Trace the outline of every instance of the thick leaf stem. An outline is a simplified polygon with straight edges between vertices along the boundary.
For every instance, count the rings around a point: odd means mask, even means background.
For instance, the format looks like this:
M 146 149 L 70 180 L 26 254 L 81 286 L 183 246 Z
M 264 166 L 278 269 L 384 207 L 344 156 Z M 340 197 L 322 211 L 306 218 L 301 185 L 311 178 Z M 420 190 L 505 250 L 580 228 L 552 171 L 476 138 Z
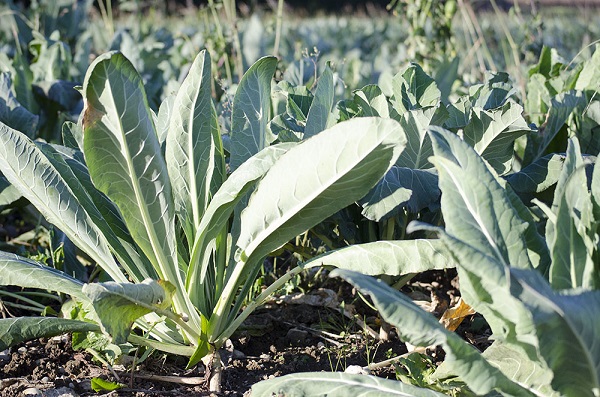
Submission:
M 268 287 L 257 297 L 253 301 L 249 303 L 239 316 L 219 335 L 215 342 L 215 345 L 219 346 L 223 344 L 252 312 L 258 307 L 263 304 L 266 299 L 292 278 L 304 270 L 304 266 L 297 266 L 278 279 Z

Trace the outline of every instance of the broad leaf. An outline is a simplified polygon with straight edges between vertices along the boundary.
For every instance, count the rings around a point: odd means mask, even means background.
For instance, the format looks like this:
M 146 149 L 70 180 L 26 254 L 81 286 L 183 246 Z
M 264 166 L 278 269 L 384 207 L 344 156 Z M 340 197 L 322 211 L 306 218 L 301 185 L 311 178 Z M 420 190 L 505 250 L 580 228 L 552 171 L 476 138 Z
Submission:
M 437 175 L 434 170 L 425 170 L 415 169 L 393 166 L 371 191 L 363 198 L 358 202 L 363 208 L 362 214 L 367 218 L 374 221 L 379 221 L 394 216 L 402 208 L 407 208 L 408 211 L 415 213 L 424 209 L 438 201 L 440 194 Z
M 375 306 L 386 321 L 396 327 L 402 339 L 414 345 L 425 347 L 436 345 L 441 345 L 446 353 L 446 359 L 453 370 L 476 394 L 486 394 L 495 389 L 516 396 L 532 396 L 530 392 L 509 380 L 506 376 L 495 367 L 488 363 L 476 349 L 463 340 L 456 334 L 445 329 L 435 317 L 421 309 L 407 297 L 379 280 L 356 272 L 338 269 L 332 272 L 332 276 L 340 276 L 366 294 L 370 296 Z
M 82 300 L 88 300 L 82 291 L 83 283 L 80 281 L 71 277 L 66 274 L 48 266 L 20 256 L 0 251 L 0 285 L 9 286 L 17 286 L 23 288 L 35 288 L 63 293 Z
M 273 251 L 291 239 L 337 211 L 364 196 L 392 165 L 404 148 L 406 141 L 399 124 L 391 119 L 369 118 L 357 118 L 344 123 L 340 123 L 291 149 L 276 162 L 258 185 L 241 217 L 241 233 L 237 244 L 242 251 L 241 260 L 245 262 L 251 254 L 257 260 Z
M 237 204 L 263 175 L 270 169 L 275 161 L 296 144 L 287 143 L 267 147 L 257 154 L 246 161 L 228 177 L 214 196 L 201 220 L 191 252 L 191 258 L 186 281 L 186 287 L 193 301 L 197 301 L 201 293 L 200 287 L 204 282 L 208 265 L 208 258 L 211 252 L 207 252 L 211 243 L 226 226 Z
M 596 269 L 592 256 L 596 242 L 592 239 L 593 207 L 582 158 L 577 140 L 569 140 L 565 165 L 556 189 L 553 207 L 555 218 L 550 218 L 547 222 L 547 238 L 552 258 L 552 264 L 550 268 L 550 283 L 554 289 L 570 289 L 579 287 L 594 288 L 594 273 Z
M 597 340 L 597 331 L 600 326 L 600 291 L 584 292 L 570 291 L 564 294 L 559 294 L 553 291 L 550 286 L 537 272 L 512 269 L 511 271 L 518 281 L 513 288 L 519 297 L 532 313 L 540 344 L 540 352 L 554 373 L 551 386 L 562 395 L 571 396 L 596 396 L 600 390 L 600 345 Z
M 174 217 L 171 189 L 166 164 L 162 156 L 151 113 L 143 87 L 142 79 L 133 66 L 122 54 L 113 52 L 99 56 L 87 71 L 83 88 L 86 104 L 83 121 L 84 129 L 84 153 L 91 177 L 96 187 L 116 203 L 133 238 L 152 263 L 160 278 L 182 286 L 176 264 Z
M 536 160 L 518 172 L 510 175 L 506 178 L 508 182 L 516 193 L 538 193 L 547 189 L 551 186 L 557 183 L 562 170 L 565 159 L 565 155 L 559 154 L 550 154 Z
M 321 396 L 338 397 L 355 396 L 366 397 L 387 396 L 410 397 L 441 397 L 445 395 L 434 391 L 424 389 L 397 381 L 373 376 L 357 375 L 345 373 L 309 372 L 288 375 L 260 382 L 252 386 L 252 397 L 288 396 Z
M 397 112 L 401 115 L 410 110 L 432 106 L 436 106 L 440 102 L 441 94 L 433 78 L 427 75 L 419 65 L 413 63 L 403 71 L 394 76 L 392 83 L 392 87 L 395 101 L 394 106 Z
M 193 242 L 196 230 L 207 206 L 224 179 L 225 170 L 224 157 L 217 116 L 211 97 L 210 55 L 204 50 L 196 58 L 175 99 L 166 142 L 166 159 L 173 192 L 176 213 L 185 232 L 190 246 Z
M 116 280 L 122 281 L 126 280 L 113 258 L 102 231 L 95 224 L 91 215 L 87 213 L 80 203 L 85 196 L 81 191 L 75 191 L 51 162 L 30 139 L 23 134 L 0 123 L 0 170 L 4 175 L 37 210 L 41 212 L 47 220 L 55 225 L 68 236 L 78 247 L 86 252 Z
M 271 81 L 276 69 L 277 61 L 276 57 L 265 57 L 260 59 L 248 69 L 240 82 L 234 97 L 231 130 L 231 149 L 230 166 L 233 171 L 249 158 L 263 149 L 272 141 L 267 135 L 267 124 L 269 120 L 269 115 L 271 88 Z
M 306 124 L 304 131 L 304 139 L 308 138 L 324 130 L 328 127 L 328 121 L 334 101 L 334 83 L 333 74 L 329 66 L 326 66 L 317 83 L 317 87 L 315 91 L 313 100 L 309 111 L 307 115 Z
M 360 113 L 361 117 L 381 117 L 388 118 L 390 114 L 390 106 L 387 98 L 383 93 L 380 87 L 376 85 L 367 85 L 361 89 L 354 91 L 354 102 L 360 107 L 361 111 Z
M 473 108 L 470 121 L 464 128 L 461 134 L 465 142 L 469 143 L 499 174 L 504 174 L 510 170 L 514 149 L 514 141 L 521 136 L 531 131 L 522 115 L 523 108 L 514 102 L 508 101 L 501 108 L 491 111 L 487 111 L 480 108 Z
M 4 350 L 19 343 L 43 337 L 51 337 L 72 332 L 100 332 L 100 327 L 96 324 L 80 321 L 60 318 L 40 317 L 20 317 L 16 318 L 0 319 L 0 350 Z
M 113 343 L 117 344 L 126 343 L 133 322 L 140 317 L 157 310 L 163 310 L 170 306 L 171 297 L 174 287 L 165 282 L 161 283 L 150 279 L 138 284 L 107 282 L 101 283 L 84 284 L 83 291 L 91 302 L 101 322 L 102 330 L 111 336 Z
M 456 267 L 452 258 L 447 254 L 441 241 L 436 239 L 416 239 L 414 240 L 380 241 L 369 243 L 352 245 L 320 255 L 304 263 L 302 267 L 325 266 L 334 266 L 341 269 L 357 271 L 369 275 L 403 275 L 411 273 L 419 273 L 430 270 Z
M 496 341 L 484 351 L 483 356 L 487 361 L 498 368 L 510 379 L 526 388 L 536 390 L 544 396 L 558 397 L 558 393 L 552 389 L 551 384 L 553 373 L 545 364 L 531 360 L 524 354 L 520 350 L 513 347 L 509 344 Z
M 528 228 L 535 227 L 521 219 L 503 188 L 484 162 L 471 147 L 454 134 L 437 127 L 430 127 L 435 155 L 431 160 L 436 166 L 439 176 L 439 185 L 442 192 L 441 206 L 446 222 L 446 232 L 453 236 L 459 236 L 462 241 L 479 249 L 506 266 L 510 265 L 525 268 L 532 266 L 527 249 L 527 241 L 523 235 Z
M 11 79 L 9 73 L 0 73 L 0 121 L 10 127 L 15 129 L 19 129 L 32 139 L 34 137 L 37 127 L 39 117 L 33 114 L 26 108 L 20 104 L 14 94 Z

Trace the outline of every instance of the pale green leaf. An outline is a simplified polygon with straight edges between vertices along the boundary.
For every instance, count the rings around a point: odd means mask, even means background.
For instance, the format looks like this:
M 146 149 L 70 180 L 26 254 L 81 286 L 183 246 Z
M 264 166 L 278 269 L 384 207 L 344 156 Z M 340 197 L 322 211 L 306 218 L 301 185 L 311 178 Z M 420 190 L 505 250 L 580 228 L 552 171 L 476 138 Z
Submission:
M 510 170 L 514 149 L 514 141 L 521 136 L 531 131 L 522 115 L 523 109 L 520 105 L 508 100 L 502 107 L 494 110 L 487 111 L 480 108 L 473 108 L 470 121 L 464 128 L 461 134 L 465 142 L 469 143 L 499 174 L 504 174 Z
M 248 69 L 240 82 L 234 97 L 232 113 L 231 136 L 231 147 L 230 166 L 233 171 L 246 160 L 266 147 L 271 141 L 267 135 L 267 124 L 270 119 L 269 115 L 271 88 L 271 82 L 276 69 L 277 61 L 276 57 L 265 57 L 260 59 Z
M 394 97 L 394 106 L 397 112 L 401 115 L 410 110 L 432 106 L 436 106 L 440 102 L 441 94 L 433 78 L 427 75 L 419 65 L 412 63 L 403 71 L 394 76 L 392 82 L 392 86 Z
M 157 116 L 156 128 L 159 141 L 162 147 L 164 145 L 168 135 L 169 129 L 171 122 L 171 118 L 174 111 L 174 105 L 176 98 L 176 94 L 172 94 L 167 97 L 163 101 L 160 106 Z
M 253 255 L 256 261 L 337 211 L 364 196 L 394 163 L 406 144 L 406 139 L 398 123 L 390 119 L 370 118 L 357 118 L 336 125 L 291 149 L 277 161 L 258 184 L 250 199 L 248 206 L 241 214 L 241 233 L 237 243 L 243 252 L 241 260 L 245 262 L 248 256 Z
M 516 396 L 532 396 L 530 392 L 509 380 L 503 373 L 487 362 L 477 350 L 462 339 L 456 334 L 445 329 L 434 316 L 422 310 L 406 296 L 377 279 L 352 271 L 337 269 L 330 275 L 340 276 L 356 287 L 363 293 L 370 296 L 375 306 L 386 321 L 395 326 L 401 338 L 414 345 L 424 347 L 439 345 L 443 347 L 446 353 L 446 361 L 468 386 L 477 394 L 483 394 L 488 393 L 495 389 Z
M 553 373 L 544 362 L 532 361 L 518 349 L 516 349 L 509 344 L 496 341 L 484 351 L 483 356 L 487 361 L 498 368 L 510 379 L 528 389 L 532 389 L 537 391 L 544 396 L 551 397 L 559 397 L 558 393 L 552 389 L 551 384 Z
M 89 298 L 100 320 L 103 332 L 111 336 L 113 343 L 117 344 L 126 343 L 133 322 L 140 317 L 157 310 L 163 310 L 169 306 L 173 287 L 162 283 L 149 279 L 139 284 L 107 282 L 87 284 L 83 285 L 83 291 Z
M 167 137 L 165 155 L 174 198 L 175 209 L 190 244 L 194 241 L 195 233 L 206 208 L 225 177 L 224 155 L 217 116 L 211 97 L 211 66 L 210 57 L 206 51 L 202 51 L 196 58 L 176 97 L 170 119 L 170 125 Z
M 118 207 L 133 238 L 152 263 L 160 278 L 182 285 L 177 267 L 173 207 L 171 189 L 165 161 L 161 154 L 161 150 L 140 76 L 132 65 L 122 54 L 113 52 L 98 56 L 86 73 L 83 89 L 86 105 L 84 115 L 84 153 L 92 180 L 98 189 L 107 195 Z
M 0 123 L 0 170 L 4 175 L 32 205 L 36 207 L 48 221 L 55 225 L 68 236 L 77 246 L 88 254 L 99 264 L 116 280 L 125 281 L 125 278 L 113 258 L 103 233 L 95 224 L 91 215 L 87 213 L 81 203 L 85 196 L 82 192 L 73 190 L 60 173 L 32 141 L 23 134 Z
M 361 89 L 354 91 L 354 102 L 361 108 L 361 117 L 381 117 L 388 118 L 390 114 L 390 106 L 387 98 L 383 93 L 380 87 L 376 85 L 367 85 Z
M 0 319 L 0 351 L 4 350 L 19 343 L 30 340 L 45 337 L 51 337 L 71 332 L 100 332 L 100 327 L 96 324 L 80 321 L 60 318 L 40 317 L 18 317 L 16 318 Z
M 520 193 L 538 193 L 547 189 L 551 186 L 557 183 L 562 170 L 565 159 L 565 155 L 559 154 L 549 154 L 538 159 L 521 170 L 508 176 L 507 180 L 515 192 Z
M 326 129 L 328 125 L 328 121 L 334 101 L 334 85 L 333 74 L 329 66 L 326 66 L 317 83 L 317 87 L 314 93 L 314 97 L 309 111 L 307 115 L 306 124 L 304 131 L 304 139 L 308 138 Z
M 437 202 L 440 196 L 440 191 L 438 187 L 438 179 L 435 170 L 425 170 L 415 169 L 393 166 L 370 192 L 358 202 L 363 208 L 362 214 L 367 218 L 374 221 L 380 221 L 396 215 L 401 209 L 405 208 L 409 211 L 415 213 L 420 211 Z
M 17 286 L 23 288 L 35 288 L 63 293 L 79 299 L 88 300 L 82 291 L 83 283 L 51 267 L 17 255 L 0 251 L 0 285 L 9 286 Z
M 467 244 L 476 247 L 506 266 L 510 265 L 525 268 L 532 267 L 523 233 L 532 226 L 521 218 L 497 179 L 488 169 L 484 162 L 471 147 L 454 134 L 437 127 L 430 127 L 435 155 L 431 160 L 438 170 L 440 188 L 442 192 L 441 204 L 446 224 L 446 233 L 458 237 Z
M 420 388 L 397 381 L 373 376 L 359 375 L 344 373 L 310 372 L 288 375 L 260 382 L 252 386 L 252 397 L 290 396 L 319 397 L 380 397 L 387 396 L 410 397 L 441 397 L 445 395 L 434 391 Z
M 550 286 L 537 272 L 512 269 L 511 271 L 517 278 L 520 290 L 514 287 L 519 297 L 532 313 L 540 344 L 540 351 L 554 374 L 552 382 L 553 388 L 565 396 L 597 396 L 600 391 L 600 345 L 597 338 L 597 332 L 600 325 L 600 292 L 596 291 L 584 292 L 576 291 L 560 294 L 553 291 Z
M 369 275 L 403 275 L 411 273 L 419 273 L 430 270 L 451 268 L 455 266 L 454 260 L 446 251 L 441 241 L 436 239 L 415 239 L 413 240 L 380 241 L 362 244 L 357 244 L 331 251 L 311 259 L 302 265 L 306 268 L 316 266 L 332 266 L 343 269 L 357 271 Z
M 209 249 L 211 243 L 227 225 L 236 205 L 254 185 L 272 166 L 275 161 L 296 144 L 290 143 L 269 146 L 246 161 L 228 177 L 214 196 L 201 220 L 191 252 L 191 258 L 186 281 L 186 287 L 194 302 L 201 295 L 200 286 L 204 284 L 208 263 L 206 257 L 210 255 Z
M 13 91 L 12 82 L 9 73 L 4 72 L 0 74 L 0 122 L 1 122 L 12 128 L 21 130 L 24 133 L 31 138 L 33 138 L 37 129 L 37 126 L 39 117 L 20 104 Z

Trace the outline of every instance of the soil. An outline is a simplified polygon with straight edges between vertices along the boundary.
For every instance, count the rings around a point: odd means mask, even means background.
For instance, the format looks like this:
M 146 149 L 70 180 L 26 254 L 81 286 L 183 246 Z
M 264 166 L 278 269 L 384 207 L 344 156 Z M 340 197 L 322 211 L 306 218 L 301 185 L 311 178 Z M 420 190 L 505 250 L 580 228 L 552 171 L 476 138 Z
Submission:
M 222 359 L 225 365 L 220 396 L 248 396 L 252 385 L 262 380 L 291 373 L 311 371 L 340 371 L 365 368 L 368 364 L 380 362 L 407 352 L 406 347 L 391 330 L 388 341 L 377 340 L 369 332 L 379 333 L 381 321 L 377 315 L 356 293 L 350 286 L 338 280 L 329 279 L 328 284 L 307 294 L 297 293 L 274 300 L 251 315 L 223 352 Z M 117 365 L 110 369 L 98 362 L 88 352 L 72 351 L 69 335 L 64 335 L 53 338 L 31 341 L 12 348 L 0 355 L 0 395 L 8 397 L 25 395 L 37 392 L 49 396 L 69 395 L 74 396 L 210 396 L 204 381 L 204 369 L 201 365 L 191 370 L 185 370 L 186 362 L 185 358 L 158 354 L 152 355 L 132 370 L 130 365 Z M 453 271 L 425 272 L 402 289 L 438 317 L 458 300 L 457 280 Z M 111 392 L 94 392 L 91 387 L 92 378 L 98 377 L 111 381 L 118 380 L 126 386 Z M 485 330 L 474 336 L 470 326 L 462 325 L 457 332 L 483 350 L 487 342 Z M 373 371 L 374 375 L 396 379 L 396 368 L 392 365 Z M 159 380 L 156 376 L 169 376 L 196 382 L 191 385 Z M 434 362 L 440 361 L 440 350 L 428 351 Z

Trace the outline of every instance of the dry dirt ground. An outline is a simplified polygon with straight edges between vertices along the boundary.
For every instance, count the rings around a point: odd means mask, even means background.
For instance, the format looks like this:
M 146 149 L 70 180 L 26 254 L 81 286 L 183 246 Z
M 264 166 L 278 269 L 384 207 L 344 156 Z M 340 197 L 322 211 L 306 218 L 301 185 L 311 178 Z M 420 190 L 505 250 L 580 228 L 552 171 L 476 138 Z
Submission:
M 308 294 L 297 293 L 275 300 L 256 311 L 244 324 L 241 331 L 234 336 L 227 350 L 223 352 L 224 370 L 221 396 L 248 396 L 252 385 L 261 380 L 296 372 L 317 371 L 343 371 L 349 368 L 355 370 L 406 353 L 406 347 L 391 330 L 388 341 L 376 340 L 381 322 L 378 316 L 347 284 L 332 279 L 329 284 Z M 155 353 L 132 369 L 130 365 L 113 367 L 112 371 L 94 359 L 88 352 L 72 351 L 69 336 L 63 336 L 33 341 L 12 348 L 0 355 L 0 395 L 8 397 L 27 395 L 65 396 L 209 396 L 204 379 L 204 370 L 201 366 L 185 371 L 186 359 Z M 439 317 L 457 298 L 456 279 L 453 271 L 427 272 L 402 289 Z M 90 381 L 96 377 L 116 381 L 115 374 L 125 386 L 112 392 L 93 392 Z M 396 368 L 392 365 L 371 372 L 380 376 L 396 379 Z M 469 340 L 486 340 L 485 335 L 473 335 L 466 325 L 458 331 Z M 194 384 L 176 383 L 172 380 L 190 382 Z M 440 361 L 433 351 L 433 361 Z

